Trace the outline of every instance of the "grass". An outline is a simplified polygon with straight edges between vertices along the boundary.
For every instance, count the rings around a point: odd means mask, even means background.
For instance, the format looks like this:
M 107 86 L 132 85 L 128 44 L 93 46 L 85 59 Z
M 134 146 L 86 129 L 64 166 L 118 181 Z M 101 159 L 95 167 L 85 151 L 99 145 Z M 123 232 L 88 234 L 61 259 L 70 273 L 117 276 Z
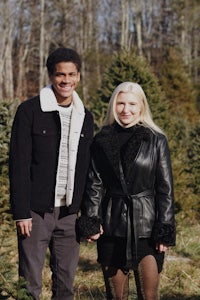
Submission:
M 199 248 L 199 241 L 196 235 L 195 239 L 191 239 L 187 245 L 188 252 L 190 252 L 190 246 L 195 248 L 195 255 L 193 260 L 193 255 L 190 255 L 190 258 L 186 258 L 177 254 L 176 250 L 170 250 L 166 256 L 163 272 L 161 273 L 160 288 L 160 295 L 162 300 L 171 300 L 175 299 L 180 300 L 195 300 L 200 299 L 200 261 L 197 262 L 196 250 Z M 105 292 L 103 280 L 99 265 L 96 262 L 96 249 L 94 244 L 90 245 L 82 244 L 81 249 L 80 261 L 75 281 L 76 299 L 105 299 Z M 133 276 L 131 273 L 130 282 L 130 300 L 137 299 Z M 184 235 L 185 239 L 181 237 L 182 241 L 187 240 L 188 242 L 188 235 Z M 199 231 L 200 227 L 194 229 L 197 235 Z
M 200 300 L 200 294 L 200 225 L 196 224 L 178 228 L 177 233 L 177 246 L 169 250 L 166 256 L 163 272 L 161 273 L 160 288 L 160 300 Z M 105 299 L 105 291 L 103 279 L 99 264 L 96 261 L 96 247 L 95 243 L 89 244 L 91 243 L 81 242 L 80 257 L 74 284 L 75 292 L 75 300 L 101 300 Z M 11 300 L 16 299 L 10 296 L 8 290 L 4 289 L 5 287 L 13 284 L 17 276 L 17 253 L 15 232 L 11 231 L 9 238 L 9 242 L 4 240 L 9 246 L 9 251 L 5 251 L 6 247 L 0 247 L 0 253 L 1 257 L 7 255 L 7 263 L 12 265 L 12 277 L 10 278 L 7 273 L 3 274 L 4 280 L 3 282 L 0 276 L 0 291 L 4 290 L 4 298 L 0 296 L 0 299 L 7 299 Z M 51 274 L 48 265 L 48 254 L 47 257 L 43 273 L 43 288 L 41 298 L 41 300 L 49 300 L 51 296 L 50 294 L 51 282 Z M 130 280 L 130 300 L 137 300 L 133 276 L 131 273 Z M 2 271 L 0 271 L 0 275 L 2 276 Z
M 160 300 L 200 300 L 200 234 L 199 236 L 200 229 L 200 225 L 193 225 L 177 228 L 177 246 L 169 250 L 166 255 L 163 272 L 161 273 L 160 286 Z M 80 256 L 79 263 L 75 279 L 75 300 L 91 300 L 89 299 L 101 300 L 105 299 L 105 291 L 103 279 L 99 264 L 96 261 L 97 254 L 96 253 L 96 247 L 95 243 L 92 244 L 83 242 L 85 243 L 81 243 Z M 135 285 L 133 276 L 131 273 L 130 280 L 130 300 L 137 299 Z M 45 292 L 42 300 L 46 300 L 50 298 L 45 298 Z

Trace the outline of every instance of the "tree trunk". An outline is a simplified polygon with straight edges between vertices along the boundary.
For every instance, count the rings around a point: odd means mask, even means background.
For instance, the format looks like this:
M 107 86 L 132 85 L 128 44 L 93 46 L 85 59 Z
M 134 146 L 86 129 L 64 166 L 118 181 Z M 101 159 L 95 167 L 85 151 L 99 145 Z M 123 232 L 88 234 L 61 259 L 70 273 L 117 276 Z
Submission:
M 13 100 L 14 94 L 13 74 L 13 64 L 12 57 L 13 37 L 13 30 L 14 26 L 13 21 L 11 16 L 10 5 L 9 0 L 7 3 L 6 11 L 7 11 L 6 15 L 8 16 L 9 21 L 7 24 L 8 28 L 7 33 L 7 42 L 5 54 L 5 68 L 4 66 L 5 74 L 4 82 L 5 84 L 5 98 L 11 100 Z M 9 23 L 9 27 L 8 25 Z
M 44 21 L 45 23 L 44 16 L 44 0 L 40 0 L 40 37 L 39 54 L 40 59 L 39 76 L 39 89 L 43 89 L 42 88 L 44 84 L 44 29 L 45 31 L 44 26 L 45 26 Z
M 120 43 L 121 49 L 128 49 L 129 35 L 129 9 L 128 0 L 121 0 L 121 13 L 122 11 L 121 20 L 121 38 Z
M 0 62 L 0 70 L 1 74 L 0 85 L 0 96 L 6 100 L 13 100 L 14 94 L 13 73 L 12 46 L 13 48 L 13 37 L 14 19 L 12 15 L 12 3 L 8 0 L 1 5 L 3 5 L 2 10 L 2 28 L 1 45 L 2 43 Z
M 143 45 L 142 36 L 142 32 L 141 17 L 142 13 L 141 8 L 141 4 L 140 0 L 134 0 L 133 2 L 134 20 L 136 21 L 134 21 L 136 32 L 136 39 L 138 54 L 141 55 L 142 55 L 143 51 L 142 50 Z

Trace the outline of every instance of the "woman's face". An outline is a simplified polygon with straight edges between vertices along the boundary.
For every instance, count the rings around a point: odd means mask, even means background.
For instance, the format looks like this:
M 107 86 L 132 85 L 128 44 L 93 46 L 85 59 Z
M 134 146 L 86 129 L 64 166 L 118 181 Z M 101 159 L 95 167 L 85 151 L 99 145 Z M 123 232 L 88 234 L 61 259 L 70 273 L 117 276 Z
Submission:
M 116 112 L 119 120 L 125 128 L 126 127 L 130 127 L 134 125 L 140 121 L 141 106 L 140 101 L 139 101 L 137 96 L 134 94 L 130 92 L 125 92 L 127 93 L 122 92 L 117 96 L 116 105 Z

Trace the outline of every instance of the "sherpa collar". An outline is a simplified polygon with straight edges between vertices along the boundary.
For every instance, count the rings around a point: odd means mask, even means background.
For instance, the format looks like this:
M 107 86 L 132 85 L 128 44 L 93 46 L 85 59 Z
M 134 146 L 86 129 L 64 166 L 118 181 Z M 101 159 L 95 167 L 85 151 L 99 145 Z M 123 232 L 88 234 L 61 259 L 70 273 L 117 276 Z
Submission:
M 57 111 L 59 106 L 56 99 L 55 95 L 53 91 L 52 86 L 53 85 L 49 84 L 40 91 L 40 102 L 41 108 L 43 112 Z M 78 95 L 74 90 L 72 95 L 73 99 L 73 107 L 80 113 L 84 113 L 84 107 L 82 102 Z
M 66 198 L 66 204 L 67 206 L 71 205 L 73 197 L 74 185 L 75 174 L 77 155 L 79 142 L 82 128 L 85 116 L 85 109 L 83 104 L 77 93 L 73 90 L 73 104 L 72 111 L 70 128 L 69 137 L 69 154 L 67 183 Z M 57 102 L 56 98 L 51 85 L 49 85 L 42 89 L 40 93 L 40 100 L 41 108 L 43 112 L 57 111 L 59 110 L 59 106 Z

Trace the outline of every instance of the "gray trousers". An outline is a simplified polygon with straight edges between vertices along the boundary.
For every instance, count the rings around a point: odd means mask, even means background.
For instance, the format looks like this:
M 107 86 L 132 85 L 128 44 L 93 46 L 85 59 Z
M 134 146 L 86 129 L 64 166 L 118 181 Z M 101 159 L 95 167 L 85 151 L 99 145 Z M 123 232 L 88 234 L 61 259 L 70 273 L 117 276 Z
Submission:
M 49 247 L 50 251 L 50 266 L 52 273 L 52 300 L 70 300 L 74 299 L 73 283 L 79 255 L 79 243 L 76 238 L 75 226 L 76 218 L 76 214 L 65 216 L 59 219 L 60 208 L 55 208 L 53 213 L 46 213 L 42 216 L 32 211 L 32 217 L 33 225 L 31 235 L 28 239 L 18 235 L 19 266 L 19 276 L 23 276 L 27 283 L 27 289 L 34 300 L 39 300 L 42 287 L 42 272 L 46 255 L 47 248 Z

